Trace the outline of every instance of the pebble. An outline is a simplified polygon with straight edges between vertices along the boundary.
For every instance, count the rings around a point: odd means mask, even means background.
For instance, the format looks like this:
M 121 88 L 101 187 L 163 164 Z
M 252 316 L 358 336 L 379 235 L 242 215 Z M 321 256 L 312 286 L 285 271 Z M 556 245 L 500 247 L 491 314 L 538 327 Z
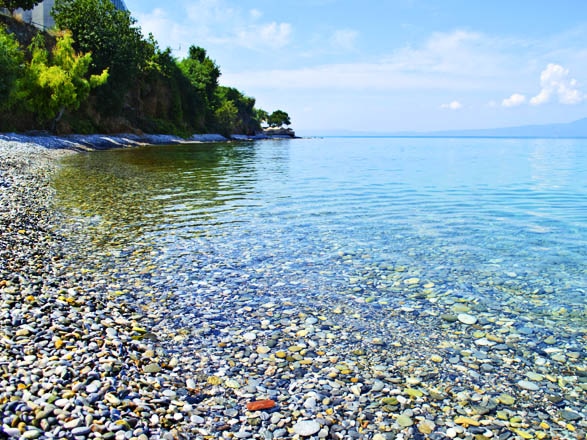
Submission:
M 382 391 L 385 387 L 385 383 L 379 380 L 375 380 L 373 384 L 371 388 L 371 389 L 373 392 L 377 392 Z
M 585 377 L 583 334 L 578 325 L 574 340 L 554 328 L 546 331 L 536 322 L 519 313 L 514 302 L 507 314 L 495 306 L 511 285 L 522 292 L 523 270 L 516 268 L 517 277 L 491 275 L 476 286 L 448 281 L 450 262 L 427 273 L 407 264 L 373 261 L 367 249 L 333 254 L 341 284 L 321 286 L 305 268 L 317 263 L 294 255 L 282 268 L 273 257 L 250 263 L 250 249 L 243 249 L 236 260 L 227 260 L 206 249 L 184 256 L 194 270 L 183 278 L 163 263 L 168 251 L 152 248 L 145 237 L 125 243 L 91 242 L 93 238 L 115 235 L 93 234 L 102 218 L 69 219 L 49 208 L 53 193 L 48 177 L 57 170 L 53 159 L 66 153 L 20 145 L 11 153 L 0 135 L 0 345 L 0 415 L 3 434 L 17 438 L 98 438 L 113 439 L 252 438 L 275 439 L 297 437 L 342 439 L 441 438 L 585 438 Z M 545 319 L 555 319 L 560 312 L 570 327 L 575 319 L 557 309 L 552 314 L 544 308 Z M 483 303 L 483 289 L 498 297 L 495 303 Z M 313 290 L 317 288 L 338 293 L 322 299 Z M 272 402 L 265 408 L 249 408 L 249 404 L 261 401 Z M 542 391 L 545 398 L 537 399 L 533 391 Z M 119 217 L 121 225 L 135 220 Z M 338 288 L 352 278 L 352 286 Z
M 475 316 L 465 313 L 461 313 L 457 315 L 457 317 L 458 321 L 467 325 L 473 325 L 477 323 L 477 319 Z
M 396 421 L 402 427 L 409 427 L 413 425 L 413 421 L 411 417 L 401 414 L 403 415 L 399 415 Z
M 517 383 L 519 387 L 524 389 L 527 390 L 533 391 L 537 391 L 540 389 L 539 385 L 534 382 L 529 381 L 525 380 L 522 380 Z
M 91 431 L 91 427 L 85 426 L 81 426 L 83 427 L 77 427 L 72 430 L 72 435 L 77 436 L 83 436 L 88 435 Z
M 583 416 L 577 412 L 565 409 L 561 411 L 561 417 L 566 420 L 569 421 L 578 421 L 583 419 Z
M 143 368 L 143 371 L 146 373 L 157 373 L 161 371 L 161 368 L 159 364 L 155 363 L 150 363 Z
M 257 336 L 255 332 L 247 332 L 243 334 L 243 339 L 246 341 L 253 341 L 257 339 Z
M 293 429 L 294 433 L 303 436 L 311 436 L 315 434 L 321 430 L 321 426 L 318 422 L 310 420 L 301 420 L 294 424 Z

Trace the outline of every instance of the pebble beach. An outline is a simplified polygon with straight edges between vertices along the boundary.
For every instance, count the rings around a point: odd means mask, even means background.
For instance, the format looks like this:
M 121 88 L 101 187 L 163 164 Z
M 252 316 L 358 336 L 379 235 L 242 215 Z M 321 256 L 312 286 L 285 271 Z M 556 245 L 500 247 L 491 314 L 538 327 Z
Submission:
M 101 251 L 87 234 L 86 224 L 67 221 L 55 206 L 51 179 L 64 155 L 76 154 L 69 145 L 29 143 L 26 139 L 0 139 L 0 436 L 19 439 L 374 439 L 586 439 L 587 427 L 587 331 L 571 317 L 560 316 L 560 334 L 544 331 L 536 320 L 499 312 L 471 298 L 437 297 L 435 283 L 410 274 L 409 268 L 373 266 L 352 281 L 345 300 L 332 301 L 303 290 L 280 296 L 255 295 L 255 291 L 265 286 L 261 273 L 256 280 L 221 262 L 205 267 L 190 291 L 173 289 L 173 273 L 151 276 L 158 268 L 146 264 L 149 248 L 115 255 Z M 360 299 L 359 293 L 375 282 L 387 283 L 414 299 L 387 306 Z M 335 258 L 348 268 L 367 256 L 341 250 Z

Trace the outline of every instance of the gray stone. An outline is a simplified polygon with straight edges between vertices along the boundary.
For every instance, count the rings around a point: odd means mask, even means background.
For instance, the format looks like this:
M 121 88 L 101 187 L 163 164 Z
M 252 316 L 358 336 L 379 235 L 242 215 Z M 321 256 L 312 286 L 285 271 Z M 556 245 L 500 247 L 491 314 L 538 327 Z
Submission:
M 530 381 L 524 380 L 522 380 L 517 383 L 519 387 L 520 387 L 526 390 L 533 391 L 537 391 L 541 388 L 535 383 Z

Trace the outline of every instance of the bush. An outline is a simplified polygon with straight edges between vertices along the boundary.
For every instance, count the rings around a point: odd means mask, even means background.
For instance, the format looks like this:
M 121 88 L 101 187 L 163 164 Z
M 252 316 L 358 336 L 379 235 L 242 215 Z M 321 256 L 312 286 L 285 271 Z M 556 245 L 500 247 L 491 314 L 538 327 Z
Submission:
M 0 110 L 6 110 L 14 104 L 14 99 L 16 95 L 17 80 L 22 73 L 22 65 L 24 58 L 18 43 L 12 34 L 9 34 L 4 27 L 0 25 Z

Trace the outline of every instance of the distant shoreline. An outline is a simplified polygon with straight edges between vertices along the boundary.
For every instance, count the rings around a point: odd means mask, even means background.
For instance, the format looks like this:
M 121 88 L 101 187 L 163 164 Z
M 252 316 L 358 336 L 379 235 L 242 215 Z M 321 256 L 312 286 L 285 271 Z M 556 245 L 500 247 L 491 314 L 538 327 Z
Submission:
M 88 151 L 135 147 L 150 145 L 164 145 L 194 143 L 209 143 L 239 141 L 246 141 L 276 139 L 295 139 L 291 136 L 271 135 L 260 134 L 252 136 L 244 135 L 235 135 L 228 137 L 218 134 L 197 134 L 185 139 L 176 135 L 151 134 L 139 135 L 131 134 L 117 134 L 113 135 L 103 134 L 79 135 L 51 135 L 46 133 L 32 134 L 8 133 L 0 133 L 0 141 L 13 142 L 29 144 L 51 149 L 64 149 L 76 151 Z
M 319 135 L 311 135 L 306 137 L 321 138 L 384 138 L 407 139 L 547 139 L 551 140 L 564 139 L 587 139 L 587 136 L 509 136 L 474 135 L 397 135 L 389 134 L 391 135 L 381 134 L 382 135 L 373 134 L 358 135 L 342 134 L 338 135 L 334 134 Z

